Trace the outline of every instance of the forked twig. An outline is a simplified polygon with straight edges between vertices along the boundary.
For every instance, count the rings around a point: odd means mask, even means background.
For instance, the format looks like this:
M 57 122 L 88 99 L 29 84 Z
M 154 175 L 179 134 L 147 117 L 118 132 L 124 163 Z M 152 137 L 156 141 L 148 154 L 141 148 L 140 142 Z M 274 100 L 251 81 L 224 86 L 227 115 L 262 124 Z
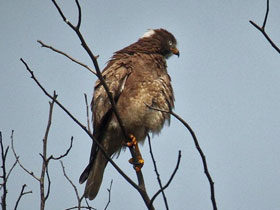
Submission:
M 68 155 L 68 154 L 72 148 L 73 142 L 73 136 L 71 136 L 70 146 L 69 147 L 64 154 L 60 155 L 59 157 L 55 157 L 52 155 L 49 157 L 47 161 L 51 160 L 51 159 L 55 160 L 59 160 L 63 158 Z
M 24 192 L 24 190 L 27 185 L 25 183 L 22 187 L 20 194 L 17 200 L 15 205 L 14 210 L 16 210 L 20 201 L 22 197 L 23 196 L 27 194 L 32 193 L 32 191 L 30 191 Z
M 72 61 L 82 66 L 88 70 L 95 75 L 96 75 L 96 72 L 91 68 L 85 64 L 79 61 L 66 53 L 51 46 L 44 43 L 40 40 L 37 40 L 37 42 L 41 44 L 41 47 L 44 47 L 50 49 L 55 52 L 60 54 L 66 57 Z
M 111 180 L 110 185 L 110 186 L 107 190 L 109 195 L 107 204 L 106 205 L 104 209 L 105 210 L 107 209 L 111 201 L 111 192 L 113 181 L 114 180 Z
M 16 160 L 19 165 L 24 171 L 30 175 L 35 179 L 40 182 L 40 179 L 37 177 L 35 175 L 32 171 L 30 171 L 24 167 L 21 163 L 19 159 L 19 156 L 17 155 L 15 150 L 13 141 L 14 141 L 13 137 L 14 133 L 14 130 L 12 130 L 11 137 L 10 136 L 11 140 L 11 144 L 12 150 Z
M 249 22 L 256 28 L 261 32 L 271 45 L 278 53 L 280 53 L 280 49 L 271 39 L 267 33 L 266 34 L 265 27 L 267 22 L 269 11 L 269 0 L 267 0 L 267 7 L 265 17 L 263 23 L 263 25 L 261 27 L 251 20 Z
M 7 182 L 6 165 L 6 159 L 9 147 L 7 147 L 4 151 L 4 147 L 2 139 L 2 134 L 0 131 L 0 142 L 1 154 L 2 164 L 1 166 L 3 174 L 1 176 L 3 183 L 1 185 L 1 189 L 3 185 L 3 195 L 1 197 L 1 204 L 2 210 L 6 210 L 6 199 L 8 191 L 7 190 Z
M 61 168 L 62 166 L 63 174 L 64 176 L 71 185 L 73 188 L 74 189 L 78 204 L 77 208 L 80 209 L 81 207 L 81 202 L 83 198 L 82 196 L 82 199 L 79 195 L 77 188 L 72 181 L 68 176 L 66 173 L 65 168 L 62 161 L 60 159 Z

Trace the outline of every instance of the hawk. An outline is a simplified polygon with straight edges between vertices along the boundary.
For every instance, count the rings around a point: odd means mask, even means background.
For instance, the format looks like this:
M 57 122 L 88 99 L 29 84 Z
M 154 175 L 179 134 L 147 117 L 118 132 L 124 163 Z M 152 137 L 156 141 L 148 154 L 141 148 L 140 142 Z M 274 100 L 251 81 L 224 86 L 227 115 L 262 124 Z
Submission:
M 136 138 L 138 142 L 143 142 L 149 133 L 159 133 L 165 123 L 170 121 L 170 114 L 151 109 L 153 107 L 163 110 L 171 110 L 174 106 L 174 96 L 170 77 L 167 71 L 166 59 L 175 53 L 179 58 L 179 52 L 176 46 L 177 42 L 175 38 L 171 33 L 164 29 L 150 29 L 136 42 L 116 52 L 101 73 L 114 99 L 121 119 L 127 134 Z M 100 81 L 98 79 L 95 85 L 91 108 L 93 115 L 93 134 L 103 147 L 107 154 L 111 157 L 115 154 L 119 154 L 120 150 L 125 147 L 125 138 L 119 125 L 106 92 Z M 89 163 L 80 178 L 80 184 L 86 181 L 84 196 L 91 200 L 95 198 L 99 190 L 103 177 L 104 170 L 108 162 L 107 158 L 103 154 L 99 149 L 95 142 L 93 142 Z

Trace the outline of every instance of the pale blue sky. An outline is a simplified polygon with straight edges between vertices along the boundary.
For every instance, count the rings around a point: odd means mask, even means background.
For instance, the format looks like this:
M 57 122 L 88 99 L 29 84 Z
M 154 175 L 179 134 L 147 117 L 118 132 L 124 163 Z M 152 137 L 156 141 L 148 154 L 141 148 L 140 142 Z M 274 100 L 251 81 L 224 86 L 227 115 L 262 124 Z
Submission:
M 254 27 L 248 23 L 250 19 L 261 25 L 266 8 L 266 0 L 228 1 L 215 0 L 209 1 L 169 1 L 165 0 L 145 1 L 128 0 L 112 1 L 82 1 L 83 19 L 81 29 L 88 44 L 94 53 L 99 55 L 99 66 L 103 68 L 113 52 L 118 50 L 137 40 L 149 28 L 164 28 L 172 32 L 177 39 L 181 58 L 173 57 L 168 60 L 168 71 L 171 76 L 176 97 L 175 112 L 187 121 L 195 131 L 207 159 L 210 172 L 215 183 L 217 205 L 220 210 L 279 210 L 280 178 L 279 154 L 280 142 L 280 99 L 280 56 Z M 61 56 L 41 47 L 35 40 L 40 40 L 68 53 L 86 64 L 91 65 L 90 59 L 82 49 L 79 41 L 73 32 L 61 19 L 51 1 L 30 0 L 26 1 L 15 0 L 0 2 L 0 24 L 1 28 L 0 55 L 0 128 L 6 145 L 10 143 L 11 129 L 15 130 L 14 136 L 16 149 L 23 164 L 39 176 L 41 161 L 39 154 L 48 116 L 48 99 L 35 84 L 19 59 L 23 57 L 49 92 L 56 90 L 60 101 L 82 122 L 86 122 L 84 94 L 92 95 L 93 85 L 96 78 L 84 69 Z M 180 167 L 170 187 L 166 191 L 170 209 L 189 209 L 193 210 L 212 209 L 208 182 L 204 174 L 200 157 L 188 132 L 176 119 L 172 118 L 170 127 L 165 127 L 161 134 L 153 138 L 153 148 L 163 183 L 167 181 L 176 163 L 178 150 L 182 150 L 182 158 Z M 74 135 L 74 145 L 69 155 L 63 160 L 68 174 L 78 187 L 80 194 L 85 186 L 78 184 L 78 178 L 88 160 L 91 142 L 87 135 L 56 106 L 49 138 L 48 154 L 61 155 L 69 145 L 70 137 Z M 112 167 L 108 165 L 99 195 L 91 204 L 98 209 L 104 209 L 108 198 L 107 188 L 113 178 L 112 197 L 109 209 L 146 209 L 140 196 Z M 52 181 L 51 193 L 45 209 L 63 209 L 76 205 L 76 199 L 73 189 L 63 176 L 59 162 L 52 162 L 50 166 L 50 174 Z M 22 184 L 26 183 L 33 194 L 24 196 L 19 209 L 39 209 L 39 187 L 36 181 L 17 167 L 11 176 L 8 185 L 8 206 L 12 209 Z M 267 31 L 275 42 L 280 44 L 280 2 L 271 0 L 271 8 L 267 24 Z M 158 187 L 146 142 L 141 150 L 145 159 L 144 174 L 148 192 L 152 196 Z M 67 17 L 75 23 L 77 19 L 77 10 L 73 1 L 58 1 Z M 135 179 L 134 171 L 127 161 L 130 155 L 125 151 L 116 161 L 122 169 Z M 155 202 L 156 209 L 165 209 L 160 195 Z M 14 160 L 11 152 L 8 159 L 8 165 L 12 164 Z

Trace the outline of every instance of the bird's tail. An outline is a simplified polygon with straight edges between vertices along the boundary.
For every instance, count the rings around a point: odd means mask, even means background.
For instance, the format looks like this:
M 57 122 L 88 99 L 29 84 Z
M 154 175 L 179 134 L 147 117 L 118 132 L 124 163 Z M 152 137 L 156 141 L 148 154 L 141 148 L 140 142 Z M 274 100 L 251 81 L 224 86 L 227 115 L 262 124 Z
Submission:
M 97 154 L 92 167 L 89 174 L 86 185 L 85 189 L 84 194 L 85 197 L 91 199 L 89 200 L 93 200 L 96 196 L 97 195 L 102 182 L 104 171 L 105 168 L 108 162 L 107 158 L 103 155 L 101 151 L 99 150 L 97 153 Z

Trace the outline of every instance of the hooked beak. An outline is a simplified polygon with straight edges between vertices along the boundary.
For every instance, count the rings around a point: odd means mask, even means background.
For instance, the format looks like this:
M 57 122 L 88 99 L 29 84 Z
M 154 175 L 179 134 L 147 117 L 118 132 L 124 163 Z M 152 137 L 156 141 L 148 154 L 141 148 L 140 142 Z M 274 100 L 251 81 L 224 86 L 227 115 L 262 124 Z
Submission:
M 169 50 L 171 50 L 171 52 L 179 57 L 180 53 L 178 49 L 175 47 L 173 47 Z

